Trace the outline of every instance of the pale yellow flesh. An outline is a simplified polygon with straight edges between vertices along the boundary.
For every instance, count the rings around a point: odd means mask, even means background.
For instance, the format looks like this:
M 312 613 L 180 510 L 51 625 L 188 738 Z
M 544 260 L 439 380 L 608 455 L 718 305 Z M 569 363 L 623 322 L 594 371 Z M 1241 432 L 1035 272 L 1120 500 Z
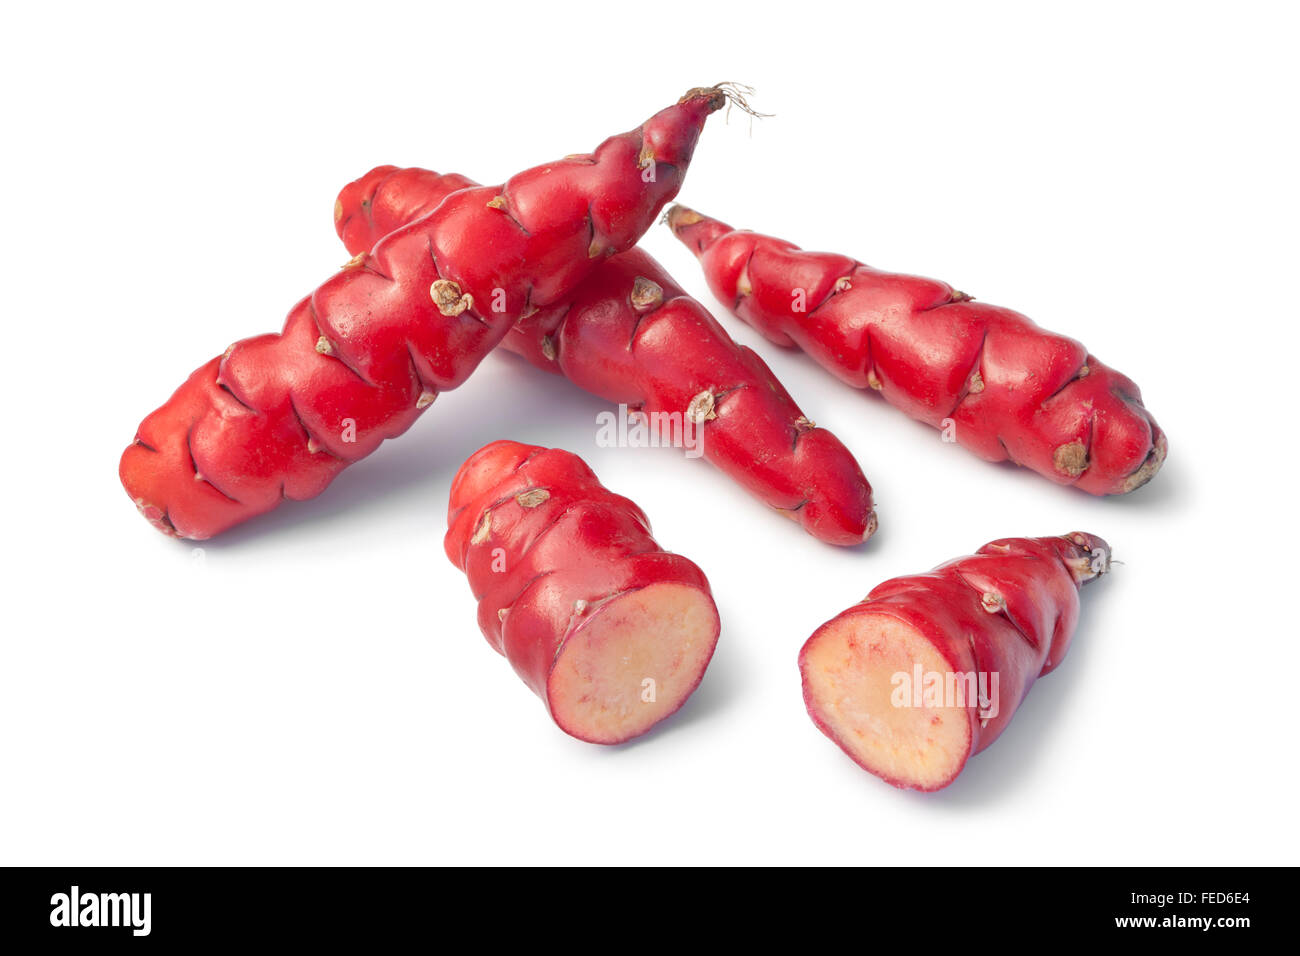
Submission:
M 712 600 L 700 589 L 676 583 L 650 585 L 602 604 L 565 644 L 547 683 L 552 714 L 563 729 L 581 739 L 612 744 L 638 735 L 675 711 L 694 690 L 711 658 L 718 634 L 718 618 Z
M 928 789 L 944 786 L 959 772 L 969 752 L 971 739 L 970 718 L 965 707 L 896 706 L 894 675 L 900 672 L 912 675 L 918 662 L 924 672 L 946 673 L 952 668 L 932 644 L 912 627 L 890 616 L 866 612 L 839 620 L 817 633 L 804 652 L 803 669 L 809 706 L 843 749 L 863 766 L 898 786 Z

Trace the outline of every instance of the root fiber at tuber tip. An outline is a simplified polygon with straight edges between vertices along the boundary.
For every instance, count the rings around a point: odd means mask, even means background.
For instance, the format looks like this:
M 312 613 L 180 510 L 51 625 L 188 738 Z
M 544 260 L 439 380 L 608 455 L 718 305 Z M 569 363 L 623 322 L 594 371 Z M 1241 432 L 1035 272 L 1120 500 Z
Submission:
M 679 105 L 698 98 L 705 97 L 709 98 L 711 111 L 716 112 L 726 106 L 727 114 L 725 118 L 729 119 L 731 107 L 734 106 L 752 118 L 765 118 L 773 115 L 759 112 L 750 105 L 748 98 L 754 95 L 754 89 L 747 85 L 729 81 L 724 81 L 709 87 L 694 88 L 686 92 L 678 101 Z

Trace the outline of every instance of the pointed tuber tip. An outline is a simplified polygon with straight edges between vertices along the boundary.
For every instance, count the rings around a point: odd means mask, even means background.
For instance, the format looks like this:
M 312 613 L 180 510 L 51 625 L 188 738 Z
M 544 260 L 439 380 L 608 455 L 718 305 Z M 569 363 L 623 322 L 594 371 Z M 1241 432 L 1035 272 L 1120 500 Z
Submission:
M 1111 548 L 1105 540 L 1097 536 L 1081 532 L 1074 532 L 1063 536 L 1064 540 L 1073 545 L 1076 550 L 1074 554 L 1065 557 L 1065 562 L 1077 584 L 1082 585 L 1109 572 L 1112 560 Z
M 704 218 L 699 213 L 680 204 L 674 204 L 665 212 L 664 221 L 675 234 L 679 235 L 682 228 L 701 222 Z
M 754 89 L 747 85 L 728 81 L 724 81 L 708 87 L 699 87 L 688 90 L 678 101 L 678 105 L 697 99 L 706 99 L 710 112 L 715 112 L 729 105 L 733 105 L 752 116 L 759 117 L 767 115 L 758 112 L 749 105 L 748 98 L 753 95 Z

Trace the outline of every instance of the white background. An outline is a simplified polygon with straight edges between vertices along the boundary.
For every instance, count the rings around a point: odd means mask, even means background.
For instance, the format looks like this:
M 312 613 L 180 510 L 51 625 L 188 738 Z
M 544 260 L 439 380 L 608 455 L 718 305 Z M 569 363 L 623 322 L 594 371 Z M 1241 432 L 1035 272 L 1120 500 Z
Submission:
M 1295 863 L 1297 600 L 1295 502 L 1298 281 L 1295 14 L 1283 4 L 940 5 L 936 4 L 411 4 L 331 5 L 25 5 L 6 14 L 4 189 L 4 631 L 0 686 L 0 862 L 33 864 L 318 863 Z M 139 422 L 197 366 L 238 338 L 278 328 L 288 307 L 346 260 L 330 220 L 336 190 L 377 163 L 420 164 L 493 181 L 632 127 L 691 87 L 725 79 L 752 83 L 768 120 L 712 120 L 680 198 L 720 218 L 889 268 L 931 274 L 1085 341 L 1099 357 L 1135 378 L 1170 439 L 1170 460 L 1153 483 L 1127 499 L 1094 500 L 1013 468 L 989 465 L 727 318 L 738 340 L 758 347 L 809 414 L 855 449 L 875 488 L 883 527 L 871 545 L 850 552 L 822 545 L 744 495 L 710 467 L 669 450 L 595 448 L 597 401 L 507 355 L 490 357 L 471 381 L 324 493 L 202 545 L 202 559 L 141 521 L 116 480 L 117 458 Z M 710 574 L 725 626 L 713 667 L 688 707 L 646 739 L 612 750 L 570 740 L 478 633 L 469 587 L 441 552 L 448 479 L 470 451 L 500 436 L 565 447 L 584 455 L 608 485 L 644 505 L 664 546 L 690 556 Z M 802 708 L 795 654 L 813 629 L 887 577 L 926 569 L 999 536 L 1078 530 L 1108 537 L 1123 565 L 1087 590 L 1077 642 L 1062 668 L 1035 687 L 1005 736 L 941 794 L 901 793 L 858 769 L 813 727 Z M 644 245 L 715 309 L 691 256 L 659 225 Z

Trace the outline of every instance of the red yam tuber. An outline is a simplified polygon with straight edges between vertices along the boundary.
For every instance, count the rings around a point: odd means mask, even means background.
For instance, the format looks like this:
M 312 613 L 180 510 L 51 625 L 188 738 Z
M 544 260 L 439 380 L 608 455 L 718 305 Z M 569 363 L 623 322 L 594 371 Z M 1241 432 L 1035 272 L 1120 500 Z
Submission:
M 466 573 L 479 607 L 479 626 L 491 645 L 506 657 L 526 684 L 542 699 L 559 728 L 584 741 L 613 745 L 636 737 L 676 711 L 698 685 L 711 658 L 719 632 L 719 617 L 704 574 L 690 560 L 662 550 L 652 537 L 646 516 L 633 502 L 604 488 L 581 458 L 568 452 L 501 440 L 481 448 L 464 463 L 452 483 L 445 549 L 452 562 Z
M 677 205 L 667 215 L 670 228 L 699 259 L 712 292 L 741 318 L 779 346 L 799 346 L 830 372 L 855 387 L 872 389 L 910 416 L 947 431 L 955 441 L 988 461 L 1010 460 L 1052 480 L 1096 495 L 1125 494 L 1148 482 L 1160 468 L 1167 451 L 1166 437 L 1144 406 L 1137 385 L 1090 354 L 1079 342 L 1044 330 L 1013 310 L 981 303 L 937 280 L 880 271 L 843 255 L 805 251 L 785 241 L 731 227 Z
M 865 599 L 820 627 L 803 646 L 799 659 L 806 707 L 815 724 L 862 767 L 897 787 L 929 791 L 948 786 L 961 771 L 970 756 L 989 746 L 1005 728 L 1035 680 L 1058 666 L 1068 650 L 1079 616 L 1079 587 L 1109 570 L 1110 550 L 1105 541 L 1089 534 L 1075 533 L 1060 537 L 1004 539 L 985 545 L 974 555 L 951 561 L 928 573 L 891 579 L 876 587 Z
M 141 512 L 164 533 L 202 540 L 275 507 L 285 498 L 304 499 L 318 495 L 342 469 L 408 428 L 440 391 L 459 386 L 521 316 L 565 300 L 602 259 L 631 247 L 678 190 L 705 119 L 728 101 L 727 89 L 696 89 L 634 131 L 609 138 L 590 155 L 575 156 L 524 171 L 500 186 L 466 188 L 448 197 L 435 213 L 362 252 L 291 311 L 282 333 L 243 340 L 197 370 L 166 404 L 145 419 L 119 465 L 124 487 Z
M 734 341 L 702 305 L 685 294 L 658 263 L 638 248 L 599 264 L 570 299 L 521 320 L 502 343 L 541 369 L 562 375 L 588 392 L 646 414 L 651 422 L 669 423 L 694 437 L 701 455 L 763 502 L 800 523 L 810 534 L 835 545 L 854 545 L 871 536 L 876 527 L 870 487 L 853 455 L 828 429 L 817 427 L 799 408 L 760 357 Z M 463 177 L 421 169 L 380 166 L 343 189 L 335 205 L 335 226 L 350 253 L 362 253 L 385 235 L 431 213 L 446 196 L 470 182 Z

